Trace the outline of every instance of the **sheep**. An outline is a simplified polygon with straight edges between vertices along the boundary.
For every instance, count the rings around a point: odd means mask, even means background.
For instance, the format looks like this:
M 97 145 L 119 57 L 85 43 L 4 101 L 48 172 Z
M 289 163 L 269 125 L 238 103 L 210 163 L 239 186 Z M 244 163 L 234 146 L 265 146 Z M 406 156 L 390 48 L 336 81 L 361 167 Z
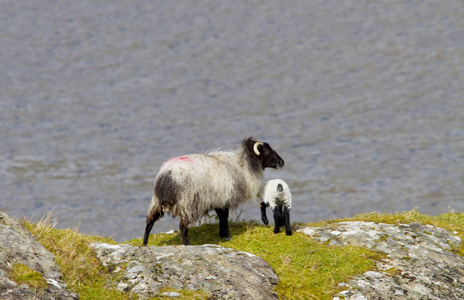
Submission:
M 263 172 L 266 167 L 277 169 L 284 167 L 284 161 L 268 144 L 251 137 L 243 140 L 240 147 L 234 151 L 215 151 L 202 154 L 191 154 L 170 159 L 162 165 L 155 179 L 154 190 L 147 217 L 143 245 L 147 245 L 150 232 L 155 222 L 166 213 L 180 218 L 180 229 L 184 245 L 190 245 L 188 233 L 188 226 L 209 211 L 214 209 L 219 219 L 219 236 L 227 240 L 231 240 L 228 223 L 229 209 L 234 209 L 247 200 L 256 198 L 263 185 Z
M 267 225 L 269 224 L 266 214 L 266 207 L 270 206 L 273 212 L 275 224 L 274 233 L 278 233 L 280 231 L 280 227 L 285 225 L 286 233 L 287 235 L 291 235 L 292 233 L 290 225 L 290 211 L 292 204 L 292 198 L 289 187 L 285 181 L 278 179 L 274 179 L 267 182 L 260 194 L 263 200 L 260 204 L 261 214 L 261 218 L 264 224 Z

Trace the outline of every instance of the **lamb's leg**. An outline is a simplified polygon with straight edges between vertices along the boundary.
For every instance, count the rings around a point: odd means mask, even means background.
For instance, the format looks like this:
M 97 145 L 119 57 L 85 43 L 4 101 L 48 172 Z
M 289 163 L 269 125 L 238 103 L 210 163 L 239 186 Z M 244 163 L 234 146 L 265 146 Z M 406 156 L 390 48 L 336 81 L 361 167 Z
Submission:
M 231 240 L 228 223 L 229 209 L 227 208 L 222 209 L 220 208 L 215 209 L 220 223 L 219 236 L 223 238 L 227 241 Z
M 292 233 L 290 223 L 290 215 L 289 213 L 290 209 L 289 209 L 285 206 L 284 205 L 283 212 L 283 217 L 285 225 L 286 232 L 287 233 L 285 234 L 289 236 L 293 234 Z
M 266 207 L 267 207 L 270 205 L 265 203 L 266 202 L 261 202 L 260 204 L 261 216 L 262 222 L 266 225 L 270 224 L 269 223 L 268 219 L 267 218 L 266 211 Z
M 277 205 L 274 209 L 273 212 L 274 216 L 274 220 L 275 224 L 274 233 L 278 233 L 280 232 L 280 228 L 279 227 L 283 225 L 282 222 L 282 207 L 281 205 Z
M 188 225 L 185 225 L 181 220 L 179 227 L 181 232 L 183 244 L 186 245 L 190 245 L 190 242 L 188 234 Z

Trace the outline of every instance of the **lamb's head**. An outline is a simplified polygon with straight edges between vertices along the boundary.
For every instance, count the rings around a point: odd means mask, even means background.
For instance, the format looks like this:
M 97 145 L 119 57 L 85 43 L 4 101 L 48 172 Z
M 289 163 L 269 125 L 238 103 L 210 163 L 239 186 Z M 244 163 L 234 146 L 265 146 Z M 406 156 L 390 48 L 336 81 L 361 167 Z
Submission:
M 268 167 L 276 169 L 282 168 L 284 165 L 284 161 L 271 147 L 268 143 L 257 140 L 253 140 L 251 137 L 243 141 L 243 144 L 250 154 L 252 156 L 260 163 L 262 169 L 268 168 Z

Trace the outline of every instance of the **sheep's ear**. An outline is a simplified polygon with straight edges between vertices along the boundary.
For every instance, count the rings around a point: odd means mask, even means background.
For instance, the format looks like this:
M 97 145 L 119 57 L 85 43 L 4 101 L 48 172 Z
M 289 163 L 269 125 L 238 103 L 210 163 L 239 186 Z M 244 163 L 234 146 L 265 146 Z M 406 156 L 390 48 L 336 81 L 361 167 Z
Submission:
M 246 149 L 251 152 L 253 152 L 253 147 L 256 141 L 254 141 L 252 137 L 250 137 L 248 138 L 243 140 L 242 143 L 242 147 Z

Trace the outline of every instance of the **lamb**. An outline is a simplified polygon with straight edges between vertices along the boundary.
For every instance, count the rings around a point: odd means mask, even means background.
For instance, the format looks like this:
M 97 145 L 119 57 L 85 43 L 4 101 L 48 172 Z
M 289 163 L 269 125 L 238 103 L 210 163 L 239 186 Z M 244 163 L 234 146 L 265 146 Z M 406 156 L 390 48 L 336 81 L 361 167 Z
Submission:
M 153 196 L 148 212 L 144 237 L 143 245 L 147 245 L 150 232 L 155 222 L 166 213 L 180 218 L 180 229 L 184 245 L 190 245 L 188 233 L 188 226 L 209 211 L 214 209 L 219 219 L 219 236 L 227 240 L 231 240 L 228 223 L 229 209 L 235 209 L 240 204 L 250 199 L 255 199 L 262 188 L 263 182 L 263 172 L 266 167 L 277 169 L 284 167 L 284 161 L 268 144 L 251 137 L 243 140 L 240 147 L 234 151 L 215 151 L 203 154 L 191 154 L 170 159 L 162 165 L 158 174 L 155 179 Z
M 274 233 L 278 233 L 280 231 L 280 227 L 285 225 L 286 233 L 287 235 L 291 235 L 292 233 L 290 225 L 290 214 L 289 214 L 292 204 L 292 198 L 289 187 L 285 181 L 278 179 L 274 179 L 267 182 L 264 188 L 264 192 L 259 193 L 263 195 L 263 200 L 260 205 L 261 211 L 261 218 L 264 224 L 267 225 L 269 224 L 266 214 L 266 207 L 270 206 L 273 212 L 275 224 Z

